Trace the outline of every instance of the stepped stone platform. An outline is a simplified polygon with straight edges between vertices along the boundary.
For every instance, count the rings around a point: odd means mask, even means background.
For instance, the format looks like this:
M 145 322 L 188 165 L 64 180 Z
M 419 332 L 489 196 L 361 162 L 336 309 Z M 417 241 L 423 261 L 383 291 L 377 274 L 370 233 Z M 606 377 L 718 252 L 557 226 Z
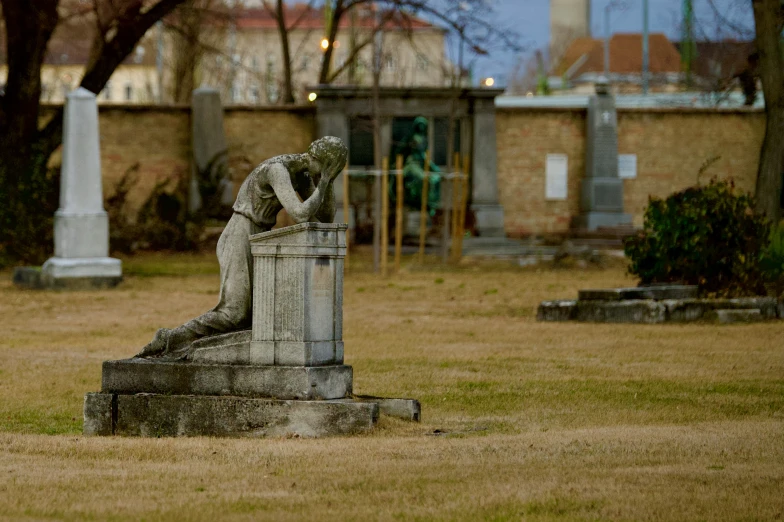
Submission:
M 784 304 L 771 297 L 758 297 L 723 299 L 702 299 L 697 297 L 698 291 L 697 286 L 677 285 L 662 285 L 632 288 L 580 290 L 577 300 L 566 300 L 544 301 L 538 306 L 537 317 L 538 321 L 578 321 L 582 322 L 659 324 L 673 322 L 714 321 L 724 324 L 770 320 L 784 317 Z
M 254 262 L 252 329 L 201 338 L 185 347 L 185 354 L 165 355 L 103 362 L 101 392 L 86 394 L 84 405 L 84 435 L 267 437 L 292 436 L 309 437 L 363 433 L 373 428 L 381 414 L 419 422 L 422 410 L 417 400 L 353 395 L 353 369 L 343 363 L 342 314 L 343 258 L 345 254 L 345 224 L 306 223 L 250 236 Z

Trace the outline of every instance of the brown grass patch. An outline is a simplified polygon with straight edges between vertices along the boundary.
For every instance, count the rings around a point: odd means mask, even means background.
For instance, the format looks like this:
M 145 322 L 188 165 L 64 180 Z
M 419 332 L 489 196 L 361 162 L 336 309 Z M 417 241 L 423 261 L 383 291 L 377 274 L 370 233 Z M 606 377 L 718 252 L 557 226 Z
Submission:
M 100 362 L 132 355 L 161 326 L 174 326 L 215 305 L 219 278 L 213 256 L 149 256 L 126 260 L 127 280 L 110 292 L 50 293 L 15 290 L 4 273 L 0 286 L 0 315 L 4 322 L 0 344 L 0 519 L 131 520 L 254 520 L 347 519 L 549 520 L 554 519 L 673 520 L 775 519 L 784 516 L 784 329 L 781 323 L 733 326 L 691 325 L 646 326 L 536 323 L 535 308 L 540 300 L 575 297 L 578 288 L 632 284 L 620 265 L 602 269 L 568 270 L 467 262 L 459 268 L 415 267 L 386 280 L 363 271 L 369 258 L 360 252 L 345 285 L 345 333 L 347 363 L 355 366 L 355 392 L 422 399 L 423 424 L 383 419 L 378 430 L 369 436 L 315 440 L 161 439 L 85 438 L 80 435 L 83 393 L 100 389 Z

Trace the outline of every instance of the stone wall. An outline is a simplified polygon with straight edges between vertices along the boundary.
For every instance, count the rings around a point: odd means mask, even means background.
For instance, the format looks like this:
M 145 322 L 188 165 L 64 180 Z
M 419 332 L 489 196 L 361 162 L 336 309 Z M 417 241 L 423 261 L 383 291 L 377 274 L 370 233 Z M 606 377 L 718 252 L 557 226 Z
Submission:
M 638 178 L 625 181 L 625 211 L 633 215 L 635 224 L 640 225 L 649 195 L 664 196 L 696 183 L 701 166 L 710 162 L 701 179 L 732 177 L 740 189 L 753 191 L 765 119 L 762 111 L 734 110 L 649 109 L 639 110 L 620 109 L 619 114 L 619 153 L 638 155 Z M 585 169 L 586 111 L 582 109 L 504 108 L 497 112 L 498 176 L 500 200 L 505 209 L 506 233 L 513 237 L 562 234 L 568 232 L 572 217 L 579 213 L 579 188 Z M 122 174 L 135 163 L 139 163 L 139 181 L 130 194 L 131 207 L 139 206 L 158 180 L 188 174 L 190 158 L 190 111 L 187 107 L 132 106 L 100 106 L 99 111 L 104 193 L 109 198 Z M 304 151 L 315 135 L 315 114 L 312 106 L 226 108 L 224 123 L 235 180 L 240 183 L 254 165 L 274 155 Z M 569 160 L 568 200 L 564 201 L 545 201 L 545 160 L 548 153 L 568 154 Z M 51 113 L 51 107 L 44 110 L 43 117 Z
M 662 197 L 696 183 L 701 166 L 709 164 L 699 180 L 706 182 L 712 177 L 733 178 L 739 188 L 753 192 L 765 121 L 764 113 L 756 110 L 620 109 L 618 113 L 619 123 L 619 153 L 638 155 L 638 178 L 624 181 L 625 195 L 625 212 L 632 214 L 635 225 L 641 225 L 649 195 Z M 498 178 L 501 203 L 504 207 L 507 234 L 514 237 L 533 235 L 563 234 L 569 230 L 571 217 L 579 213 L 579 188 L 585 169 L 586 111 L 582 109 L 515 109 L 498 109 L 497 118 L 498 148 Z M 568 154 L 569 160 L 568 200 L 564 201 L 545 201 L 545 160 L 548 153 Z
M 129 202 L 132 209 L 140 206 L 156 183 L 169 177 L 185 176 L 189 173 L 191 152 L 191 128 L 189 107 L 167 106 L 130 106 L 99 106 L 99 118 L 104 196 L 108 198 L 113 194 L 117 183 L 128 169 L 138 162 L 138 182 L 129 194 Z M 304 151 L 312 140 L 315 132 L 315 115 L 312 107 L 293 107 L 251 108 L 235 107 L 225 109 L 224 124 L 236 188 L 254 166 L 267 158 L 280 154 Z M 42 117 L 46 118 L 55 107 L 44 108 Z M 60 158 L 55 154 L 51 162 L 58 163 Z

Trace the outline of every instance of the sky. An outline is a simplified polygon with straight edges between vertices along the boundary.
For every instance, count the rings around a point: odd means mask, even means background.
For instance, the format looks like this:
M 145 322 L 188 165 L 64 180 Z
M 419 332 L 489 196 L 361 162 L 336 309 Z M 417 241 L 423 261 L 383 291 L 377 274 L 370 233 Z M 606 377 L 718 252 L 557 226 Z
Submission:
M 550 21 L 549 10 L 549 0 L 488 0 L 494 7 L 496 20 L 519 33 L 521 44 L 530 51 L 548 46 Z M 651 32 L 664 32 L 672 39 L 680 40 L 682 0 L 649 0 L 649 21 Z M 475 79 L 491 76 L 497 80 L 497 85 L 505 85 L 508 74 L 520 58 L 520 54 L 493 50 L 489 57 L 477 59 L 473 69 Z M 611 12 L 611 33 L 622 32 L 642 32 L 642 0 L 627 0 L 628 10 Z M 717 22 L 708 0 L 694 0 L 695 19 L 698 31 L 703 31 L 714 37 L 729 37 L 734 35 L 726 26 L 722 27 Z M 712 0 L 723 16 L 748 29 L 753 29 L 750 0 Z M 604 37 L 604 8 L 611 0 L 592 0 L 592 34 L 596 37 Z

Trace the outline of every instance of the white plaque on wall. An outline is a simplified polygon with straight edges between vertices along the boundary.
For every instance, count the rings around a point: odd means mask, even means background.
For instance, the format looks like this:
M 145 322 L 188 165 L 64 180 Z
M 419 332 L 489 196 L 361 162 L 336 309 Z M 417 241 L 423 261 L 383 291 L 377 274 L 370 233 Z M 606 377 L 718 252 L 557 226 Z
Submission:
M 567 200 L 568 173 L 568 156 L 565 154 L 548 154 L 546 160 L 546 191 L 545 198 L 548 200 Z
M 637 176 L 637 154 L 619 154 L 618 159 L 618 168 L 619 178 L 624 179 L 635 179 Z

